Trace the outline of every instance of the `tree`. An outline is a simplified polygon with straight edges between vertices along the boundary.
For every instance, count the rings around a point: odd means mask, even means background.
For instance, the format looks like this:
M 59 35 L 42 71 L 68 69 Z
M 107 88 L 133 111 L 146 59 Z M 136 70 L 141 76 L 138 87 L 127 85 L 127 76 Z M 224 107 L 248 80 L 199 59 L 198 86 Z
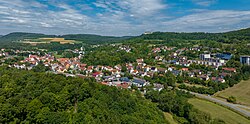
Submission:
M 169 73 L 166 73 L 166 82 L 168 86 L 172 86 L 175 87 L 176 85 L 176 78 L 171 72 L 167 72 Z

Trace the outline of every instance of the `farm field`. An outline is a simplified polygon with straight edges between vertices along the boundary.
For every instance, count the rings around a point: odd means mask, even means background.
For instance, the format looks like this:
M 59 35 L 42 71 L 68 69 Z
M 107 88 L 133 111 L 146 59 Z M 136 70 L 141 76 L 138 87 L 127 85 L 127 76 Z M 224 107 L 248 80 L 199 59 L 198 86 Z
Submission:
M 61 44 L 65 44 L 69 43 L 72 44 L 77 42 L 73 40 L 66 40 L 63 38 L 39 38 L 37 39 L 25 39 L 23 43 L 27 43 L 36 45 L 37 44 L 42 44 L 46 43 L 59 42 Z
M 225 99 L 231 96 L 237 97 L 236 98 L 238 103 L 241 104 L 245 105 L 250 106 L 250 80 L 246 80 L 248 81 L 242 81 L 234 86 L 223 91 L 221 91 L 215 94 L 214 96 L 222 98 L 226 98 Z
M 190 98 L 188 102 L 193 105 L 194 105 L 195 108 L 199 109 L 199 110 L 210 114 L 212 118 L 217 118 L 222 120 L 226 122 L 226 124 L 249 124 L 250 122 L 250 120 L 249 120 L 241 115 L 230 110 L 226 108 L 216 104 L 208 101 L 195 98 L 192 98 L 191 100 Z

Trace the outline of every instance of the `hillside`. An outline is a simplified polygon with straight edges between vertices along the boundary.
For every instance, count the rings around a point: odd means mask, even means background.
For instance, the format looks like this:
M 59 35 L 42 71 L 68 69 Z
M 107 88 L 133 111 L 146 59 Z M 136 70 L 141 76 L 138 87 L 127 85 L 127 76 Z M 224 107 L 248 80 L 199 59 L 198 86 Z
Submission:
M 238 84 L 237 84 L 234 86 L 225 90 L 219 92 L 214 95 L 220 97 L 221 97 L 226 99 L 231 96 L 237 97 L 236 98 L 238 103 L 250 106 L 250 80 L 246 80 L 248 81 L 242 81 Z
M 0 123 L 74 123 L 92 123 L 90 124 L 99 123 L 107 124 L 130 123 L 134 123 L 134 122 L 147 124 L 156 123 L 168 123 L 163 114 L 157 107 L 157 106 L 144 98 L 139 94 L 131 92 L 127 90 L 122 90 L 115 87 L 109 87 L 95 83 L 92 79 L 68 78 L 62 75 L 58 75 L 46 73 L 41 73 L 29 71 L 23 71 L 4 67 L 0 67 L 0 119 Z
M 8 42 L 21 40 L 28 39 L 44 38 L 45 37 L 54 37 L 54 35 L 47 35 L 35 33 L 29 33 L 19 32 L 15 32 L 13 33 L 12 33 L 5 35 L 1 37 L 0 38 L 0 42 Z
M 130 38 L 132 37 L 126 36 L 128 37 L 124 36 L 126 37 L 118 37 L 108 36 L 104 36 L 89 34 L 68 34 L 70 35 L 65 35 L 59 36 L 65 38 L 67 40 L 73 40 L 80 41 L 88 43 L 99 43 L 114 42 L 125 40 Z
M 54 37 L 60 38 L 64 38 L 67 40 L 71 40 L 80 41 L 86 43 L 94 44 L 107 43 L 117 42 L 130 39 L 145 40 L 211 40 L 215 41 L 228 43 L 237 42 L 241 42 L 245 40 L 249 42 L 250 36 L 250 28 L 246 28 L 248 29 L 236 30 L 238 31 L 233 31 L 222 33 L 208 33 L 200 32 L 188 33 L 168 32 L 154 32 L 151 34 L 145 34 L 135 37 L 129 36 L 119 37 L 109 36 L 105 36 L 90 34 L 76 34 L 58 35 L 60 36 L 54 35 L 46 35 L 44 34 L 32 33 L 16 32 L 5 35 L 1 37 L 0 38 L 0 42 L 8 42 L 27 39 L 48 38 L 56 38 Z
M 224 34 L 230 35 L 234 35 L 243 36 L 250 37 L 250 28 L 245 28 L 247 29 L 243 29 L 234 31 L 227 32 Z
M 190 99 L 189 98 L 189 103 L 190 103 L 195 106 L 193 107 L 201 111 L 208 113 L 213 117 L 211 118 L 218 118 L 224 121 L 225 121 L 226 124 L 249 124 L 250 122 L 250 120 L 249 120 L 243 116 L 239 115 L 239 114 L 232 111 L 226 108 L 211 102 L 205 100 L 194 98 Z
M 95 44 L 100 43 L 115 42 L 125 40 L 130 38 L 132 37 L 122 37 L 104 36 L 88 34 L 77 34 L 59 35 L 60 36 L 54 35 L 49 35 L 34 33 L 15 32 L 0 37 L 0 42 L 9 42 L 22 40 L 27 39 L 31 39 L 48 38 L 65 38 L 65 40 L 73 40 L 80 41 L 86 43 Z
M 188 33 L 168 32 L 155 32 L 151 34 L 144 34 L 140 36 L 141 39 L 148 40 L 212 40 L 220 42 L 230 43 L 235 42 L 240 42 L 245 40 L 249 40 L 250 38 L 250 28 L 246 28 L 248 29 L 236 30 L 238 31 L 233 31 L 222 33 L 206 33 L 202 32 Z

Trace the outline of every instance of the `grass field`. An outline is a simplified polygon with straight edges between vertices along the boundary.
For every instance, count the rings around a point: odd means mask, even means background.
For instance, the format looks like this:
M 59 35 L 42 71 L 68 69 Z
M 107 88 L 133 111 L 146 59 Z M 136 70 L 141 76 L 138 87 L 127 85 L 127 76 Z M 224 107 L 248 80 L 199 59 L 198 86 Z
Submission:
M 183 83 L 187 86 L 193 87 L 191 86 L 200 87 L 205 87 L 206 89 L 206 87 L 201 85 L 195 84 Z
M 170 113 L 164 112 L 164 115 L 166 119 L 167 119 L 170 124 L 177 124 L 177 123 L 173 118 L 173 117 Z
M 249 106 L 250 106 L 250 80 L 246 80 L 248 81 L 242 81 L 238 84 L 237 84 L 234 86 L 223 91 L 221 91 L 215 94 L 215 96 L 225 98 L 229 98 L 227 97 L 232 96 L 236 97 L 238 103 L 243 104 Z
M 192 104 L 196 108 L 200 110 L 201 111 L 208 113 L 213 117 L 211 118 L 217 118 L 222 120 L 226 122 L 226 124 L 250 124 L 250 120 L 249 120 L 246 118 L 226 108 L 216 104 L 208 101 L 195 98 L 192 98 L 191 100 L 190 98 L 188 102 Z

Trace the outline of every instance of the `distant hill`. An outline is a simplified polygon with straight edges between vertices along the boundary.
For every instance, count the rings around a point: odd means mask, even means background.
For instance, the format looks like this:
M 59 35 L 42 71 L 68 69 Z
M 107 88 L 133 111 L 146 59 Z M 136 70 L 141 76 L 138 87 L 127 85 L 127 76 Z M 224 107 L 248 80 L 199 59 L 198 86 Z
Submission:
M 27 39 L 48 38 L 65 38 L 65 40 L 73 40 L 91 44 L 109 43 L 118 42 L 129 39 L 133 39 L 133 38 L 145 40 L 213 40 L 215 41 L 228 43 L 245 41 L 250 42 L 250 28 L 246 28 L 248 29 L 236 30 L 238 31 L 233 31 L 222 33 L 208 33 L 200 32 L 188 33 L 168 32 L 154 32 L 151 34 L 143 34 L 139 36 L 135 37 L 129 36 L 119 37 L 109 36 L 105 36 L 90 34 L 79 34 L 57 35 L 48 35 L 36 33 L 32 33 L 16 32 L 5 35 L 1 37 L 0 36 L 0 41 L 1 43 L 21 40 Z
M 67 40 L 72 40 L 81 41 L 89 43 L 99 43 L 114 42 L 125 40 L 133 37 L 128 36 L 120 37 L 108 36 L 104 36 L 89 34 L 70 34 L 68 35 L 62 35 L 61 37 L 65 38 Z
M 125 40 L 130 38 L 132 38 L 128 36 L 124 37 L 120 37 L 106 36 L 95 35 L 89 34 L 76 34 L 60 35 L 61 36 L 53 35 L 48 35 L 36 33 L 31 33 L 19 32 L 15 32 L 13 33 L 12 33 L 5 35 L 1 37 L 0 38 L 0 42 L 9 42 L 22 40 L 27 39 L 47 38 L 55 38 L 53 37 L 61 38 L 65 38 L 67 40 L 72 40 L 81 41 L 87 43 L 91 43 L 95 44 L 98 43 L 115 42 Z
M 151 34 L 144 34 L 139 37 L 145 40 L 214 40 L 220 42 L 225 42 L 229 43 L 232 42 L 236 42 L 240 41 L 245 40 L 249 41 L 250 39 L 250 28 L 246 28 L 248 29 L 236 30 L 238 31 L 233 31 L 222 33 L 207 33 L 201 32 L 187 33 L 169 32 L 155 32 Z
M 17 32 L 13 32 L 15 33 L 11 33 L 3 36 L 1 37 L 0 38 L 0 42 L 8 42 L 21 40 L 26 39 L 33 39 L 40 38 L 51 37 L 55 37 L 55 35 L 47 35 L 35 33 L 31 33 Z

